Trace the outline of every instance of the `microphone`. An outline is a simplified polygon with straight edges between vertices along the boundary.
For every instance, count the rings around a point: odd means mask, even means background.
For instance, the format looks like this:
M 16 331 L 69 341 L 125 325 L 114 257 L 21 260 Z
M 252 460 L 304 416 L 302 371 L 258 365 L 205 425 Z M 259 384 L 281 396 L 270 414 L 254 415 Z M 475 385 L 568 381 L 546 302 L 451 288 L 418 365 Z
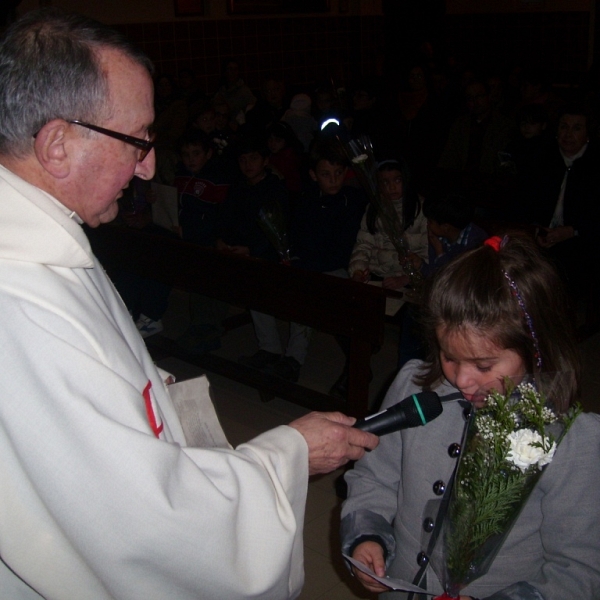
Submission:
M 426 391 L 408 397 L 387 409 L 358 421 L 352 426 L 363 431 L 373 433 L 379 436 L 397 431 L 402 429 L 425 425 L 439 416 L 443 410 L 438 394 L 434 392 Z

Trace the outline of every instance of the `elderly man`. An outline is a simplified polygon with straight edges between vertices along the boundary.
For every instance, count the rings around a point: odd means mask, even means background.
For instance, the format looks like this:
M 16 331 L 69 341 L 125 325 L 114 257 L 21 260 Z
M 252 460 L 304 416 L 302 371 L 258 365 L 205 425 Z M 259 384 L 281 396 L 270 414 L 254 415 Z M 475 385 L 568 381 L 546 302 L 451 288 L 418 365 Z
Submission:
M 117 201 L 133 176 L 152 178 L 155 167 L 149 128 L 154 118 L 149 61 L 117 34 L 96 23 L 50 10 L 29 14 L 6 31 L 0 45 L 0 305 L 3 317 L 0 341 L 0 597 L 8 599 L 110 599 L 286 598 L 296 596 L 302 583 L 302 526 L 308 475 L 331 470 L 377 445 L 376 437 L 351 428 L 354 419 L 335 413 L 314 413 L 266 433 L 233 450 L 189 448 L 165 386 L 123 304 L 92 253 L 80 225 L 98 226 L 117 216 Z

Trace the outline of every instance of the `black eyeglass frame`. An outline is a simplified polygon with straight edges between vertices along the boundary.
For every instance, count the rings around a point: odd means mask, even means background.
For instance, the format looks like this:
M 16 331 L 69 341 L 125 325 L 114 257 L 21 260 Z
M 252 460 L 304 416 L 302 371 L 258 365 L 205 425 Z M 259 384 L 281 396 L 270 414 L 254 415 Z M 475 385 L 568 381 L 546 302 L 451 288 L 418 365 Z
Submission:
M 116 139 L 140 149 L 141 152 L 137 162 L 143 162 L 144 160 L 154 147 L 155 134 L 151 134 L 149 140 L 143 139 L 128 135 L 78 120 L 69 120 L 68 123 L 78 125 Z

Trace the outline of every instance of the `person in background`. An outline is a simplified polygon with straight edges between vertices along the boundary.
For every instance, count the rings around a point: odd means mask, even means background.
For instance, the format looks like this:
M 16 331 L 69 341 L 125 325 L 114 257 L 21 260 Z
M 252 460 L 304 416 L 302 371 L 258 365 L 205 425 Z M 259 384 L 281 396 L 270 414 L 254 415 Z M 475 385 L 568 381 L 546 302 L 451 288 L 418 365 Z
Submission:
M 255 105 L 256 99 L 249 87 L 245 84 L 241 76 L 241 71 L 239 62 L 234 59 L 228 59 L 223 62 L 222 75 L 222 83 L 214 97 L 213 101 L 218 102 L 225 101 L 228 105 L 230 109 L 230 120 L 238 125 L 242 125 L 245 121 L 245 113 Z
M 431 277 L 435 272 L 464 252 L 480 245 L 487 237 L 487 233 L 472 221 L 474 214 L 474 208 L 471 202 L 463 195 L 453 192 L 444 192 L 439 181 L 438 186 L 431 189 L 423 205 L 423 212 L 427 222 L 428 248 L 428 260 L 424 261 L 421 256 L 411 252 L 409 259 L 425 278 Z M 420 305 L 410 304 L 402 312 L 402 324 L 400 334 L 398 367 L 402 368 L 409 360 L 426 358 L 427 349 L 421 325 Z
M 475 213 L 473 205 L 465 196 L 455 192 L 446 193 L 438 191 L 432 193 L 425 199 L 423 211 L 427 221 L 429 248 L 429 261 L 423 261 L 421 257 L 413 255 L 411 257 L 414 266 L 419 269 L 423 275 L 430 276 L 442 266 L 453 260 L 457 256 L 468 250 L 479 246 L 488 236 L 486 232 L 473 221 Z
M 208 137 L 203 131 L 190 129 L 178 142 L 178 148 L 181 161 L 177 169 L 174 184 L 179 194 L 179 221 L 183 240 L 206 247 L 214 247 L 216 240 L 214 231 L 219 208 L 225 200 L 233 176 L 225 172 L 213 159 L 213 145 Z M 222 322 L 228 312 L 229 306 L 224 302 L 198 294 L 191 293 L 189 297 L 190 323 L 187 330 L 176 342 L 192 354 L 199 354 L 218 349 L 223 331 Z
M 0 332 L 0 447 L 2 451 L 0 506 L 0 597 L 14 600 L 175 598 L 179 600 L 264 598 L 273 600 L 298 596 L 303 582 L 302 536 L 308 475 L 327 472 L 377 446 L 377 437 L 351 427 L 355 420 L 340 413 L 311 413 L 234 448 L 191 447 L 187 442 L 167 384 L 173 379 L 157 369 L 122 301 L 90 247 L 81 224 L 94 228 L 117 217 L 118 201 L 134 175 L 146 181 L 154 177 L 155 157 L 150 129 L 154 119 L 152 69 L 149 59 L 118 33 L 97 22 L 53 9 L 28 12 L 0 36 L 0 305 L 3 316 Z
M 590 117 L 583 106 L 571 104 L 564 107 L 558 118 L 556 143 L 552 145 L 539 166 L 524 177 L 522 196 L 530 215 L 529 222 L 538 226 L 537 237 L 538 244 L 547 251 L 556 264 L 569 292 L 576 298 L 589 291 L 589 284 L 598 278 L 599 261 L 589 259 L 596 254 L 597 226 L 600 220 L 598 197 L 600 193 L 600 155 L 597 141 L 591 135 Z
M 286 187 L 295 201 L 302 188 L 302 184 L 303 148 L 291 127 L 286 122 L 275 122 L 266 127 L 267 146 L 270 152 L 269 159 L 269 163 L 272 168 L 283 177 Z
M 311 149 L 309 157 L 310 165 L 309 174 L 312 181 L 303 192 L 292 215 L 290 223 L 290 239 L 296 266 L 306 269 L 338 277 L 348 278 L 348 265 L 366 205 L 367 199 L 362 189 L 352 186 L 346 185 L 346 176 L 348 169 L 348 161 L 336 139 L 318 139 Z M 289 373 L 297 377 L 305 358 L 306 348 L 303 356 L 284 356 L 273 368 L 273 372 L 284 376 Z M 346 340 L 337 340 L 347 357 L 348 351 Z
M 373 277 L 383 280 L 383 287 L 398 290 L 405 286 L 409 279 L 402 270 L 396 248 L 386 233 L 376 207 L 372 203 L 367 206 L 350 259 L 348 270 L 351 278 L 356 281 L 367 282 Z M 403 237 L 408 250 L 417 255 L 426 262 L 428 259 L 427 222 L 422 209 L 422 202 L 412 186 L 407 164 L 403 159 L 388 159 L 379 162 L 377 168 L 379 189 L 384 201 L 391 203 L 396 211 L 404 230 Z
M 271 77 L 265 80 L 261 90 L 261 95 L 254 106 L 246 114 L 246 122 L 244 127 L 246 135 L 250 134 L 257 135 L 261 133 L 271 124 L 279 122 L 283 116 L 288 105 L 289 100 L 286 99 L 286 89 L 285 82 L 281 79 Z
M 308 152 L 310 146 L 319 127 L 318 123 L 311 114 L 311 99 L 309 95 L 305 94 L 297 94 L 291 99 L 290 107 L 285 113 L 281 120 L 290 125 L 296 136 L 302 144 L 304 152 Z

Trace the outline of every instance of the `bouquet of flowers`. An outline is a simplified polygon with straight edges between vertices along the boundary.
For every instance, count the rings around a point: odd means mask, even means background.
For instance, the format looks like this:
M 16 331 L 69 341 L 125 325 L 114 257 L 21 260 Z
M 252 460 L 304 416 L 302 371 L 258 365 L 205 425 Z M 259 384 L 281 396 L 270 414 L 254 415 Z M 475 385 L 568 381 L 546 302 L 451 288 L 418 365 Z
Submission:
M 280 263 L 290 267 L 291 264 L 290 251 L 287 234 L 286 221 L 279 203 L 275 202 L 270 206 L 261 208 L 258 215 L 258 223 L 269 241 L 277 251 L 280 257 Z
M 464 587 L 487 572 L 544 469 L 552 460 L 557 447 L 581 409 L 578 405 L 570 409 L 566 414 L 558 415 L 548 407 L 545 397 L 530 383 L 523 383 L 516 387 L 507 379 L 505 394 L 493 390 L 486 398 L 485 407 L 471 411 L 466 438 L 454 481 L 447 513 L 444 519 L 438 545 L 431 558 L 433 568 L 447 590 L 443 598 L 455 598 Z
M 400 264 L 405 274 L 409 277 L 410 285 L 413 291 L 412 298 L 406 298 L 417 300 L 422 289 L 423 279 L 421 274 L 412 264 L 408 257 L 409 250 L 403 237 L 404 231 L 402 220 L 391 202 L 387 202 L 379 192 L 377 184 L 377 165 L 373 155 L 372 143 L 368 136 L 361 136 L 357 139 L 352 140 L 346 144 L 340 142 L 360 183 L 365 190 L 370 200 L 376 208 L 379 219 L 383 226 L 384 232 L 393 244 L 398 254 Z

